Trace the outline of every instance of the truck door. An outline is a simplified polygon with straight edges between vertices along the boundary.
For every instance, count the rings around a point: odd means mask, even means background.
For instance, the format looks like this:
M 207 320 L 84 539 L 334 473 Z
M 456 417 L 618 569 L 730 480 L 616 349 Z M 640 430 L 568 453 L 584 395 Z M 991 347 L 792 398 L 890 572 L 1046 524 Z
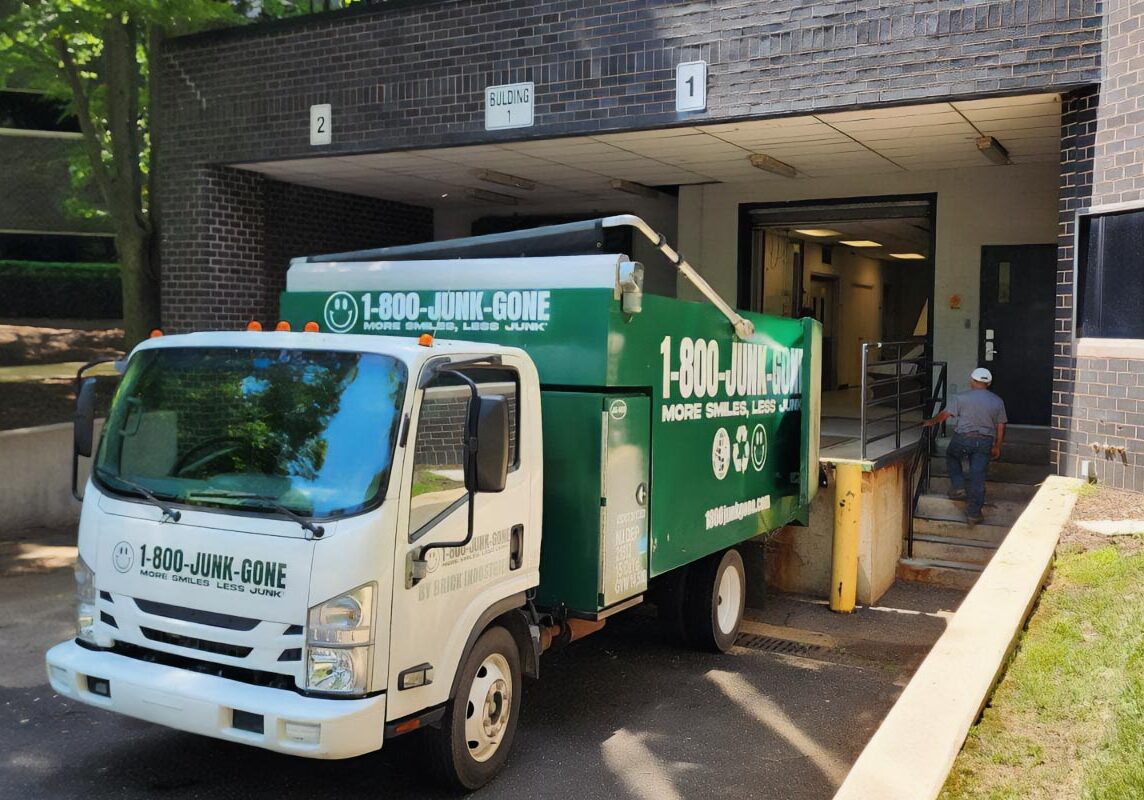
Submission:
M 410 559 L 430 542 L 460 542 L 467 536 L 469 495 L 465 489 L 463 470 L 463 436 L 471 389 L 453 373 L 441 372 L 417 393 L 407 442 L 395 564 L 388 719 L 397 719 L 448 699 L 453 676 L 469 636 L 482 614 L 502 599 L 536 584 L 539 531 L 533 520 L 530 459 L 535 447 L 521 447 L 521 436 L 531 428 L 521 424 L 522 414 L 538 414 L 522 402 L 520 374 L 508 358 L 503 365 L 466 368 L 463 372 L 477 384 L 480 395 L 501 395 L 508 401 L 510 436 L 509 469 L 504 492 L 476 495 L 473 538 L 466 546 L 428 550 L 425 578 L 411 586 Z M 424 664 L 433 665 L 433 684 L 399 691 L 397 682 L 402 671 Z

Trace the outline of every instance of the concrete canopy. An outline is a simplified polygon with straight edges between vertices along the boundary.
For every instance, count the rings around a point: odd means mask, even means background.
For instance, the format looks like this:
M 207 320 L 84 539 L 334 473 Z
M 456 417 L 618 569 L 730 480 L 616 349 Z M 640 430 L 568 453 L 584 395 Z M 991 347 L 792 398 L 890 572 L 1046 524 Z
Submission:
M 991 136 L 1007 150 L 1012 164 L 1055 163 L 1060 159 L 1060 97 L 1056 94 L 1035 94 L 754 120 L 454 147 L 355 154 L 232 164 L 280 181 L 430 207 L 438 210 L 506 207 L 526 204 L 530 212 L 587 210 L 620 204 L 625 197 L 612 181 L 624 181 L 644 187 L 767 182 L 778 185 L 801 178 L 822 178 L 989 167 L 990 163 L 977 147 L 979 137 Z M 794 169 L 793 178 L 753 168 L 748 158 L 761 153 Z M 482 170 L 522 179 L 532 188 L 500 184 L 480 175 Z

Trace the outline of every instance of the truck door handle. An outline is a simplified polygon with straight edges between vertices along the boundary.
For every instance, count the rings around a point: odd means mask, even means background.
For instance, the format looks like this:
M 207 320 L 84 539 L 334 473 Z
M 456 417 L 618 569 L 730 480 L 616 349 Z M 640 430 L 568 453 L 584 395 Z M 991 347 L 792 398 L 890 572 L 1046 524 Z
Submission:
M 524 526 L 520 524 L 512 526 L 510 533 L 510 549 L 509 558 L 510 562 L 509 567 L 510 571 L 519 569 L 523 561 L 523 546 Z

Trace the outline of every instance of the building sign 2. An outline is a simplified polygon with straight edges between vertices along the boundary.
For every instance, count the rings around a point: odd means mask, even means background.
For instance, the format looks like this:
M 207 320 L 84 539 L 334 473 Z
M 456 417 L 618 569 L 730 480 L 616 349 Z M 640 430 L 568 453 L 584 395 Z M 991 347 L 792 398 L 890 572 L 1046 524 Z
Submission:
M 534 82 L 486 87 L 485 92 L 485 130 L 497 130 L 532 126 L 534 118 Z

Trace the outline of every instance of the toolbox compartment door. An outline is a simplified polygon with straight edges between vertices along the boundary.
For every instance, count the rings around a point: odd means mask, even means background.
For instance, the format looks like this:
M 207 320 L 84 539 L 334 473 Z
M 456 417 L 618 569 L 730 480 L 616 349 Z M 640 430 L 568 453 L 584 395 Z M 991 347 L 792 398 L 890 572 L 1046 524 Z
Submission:
M 599 603 L 602 609 L 646 591 L 648 580 L 648 526 L 650 455 L 650 401 L 647 396 L 604 396 L 602 414 L 602 439 L 603 461 L 601 475 L 600 529 L 600 570 Z

